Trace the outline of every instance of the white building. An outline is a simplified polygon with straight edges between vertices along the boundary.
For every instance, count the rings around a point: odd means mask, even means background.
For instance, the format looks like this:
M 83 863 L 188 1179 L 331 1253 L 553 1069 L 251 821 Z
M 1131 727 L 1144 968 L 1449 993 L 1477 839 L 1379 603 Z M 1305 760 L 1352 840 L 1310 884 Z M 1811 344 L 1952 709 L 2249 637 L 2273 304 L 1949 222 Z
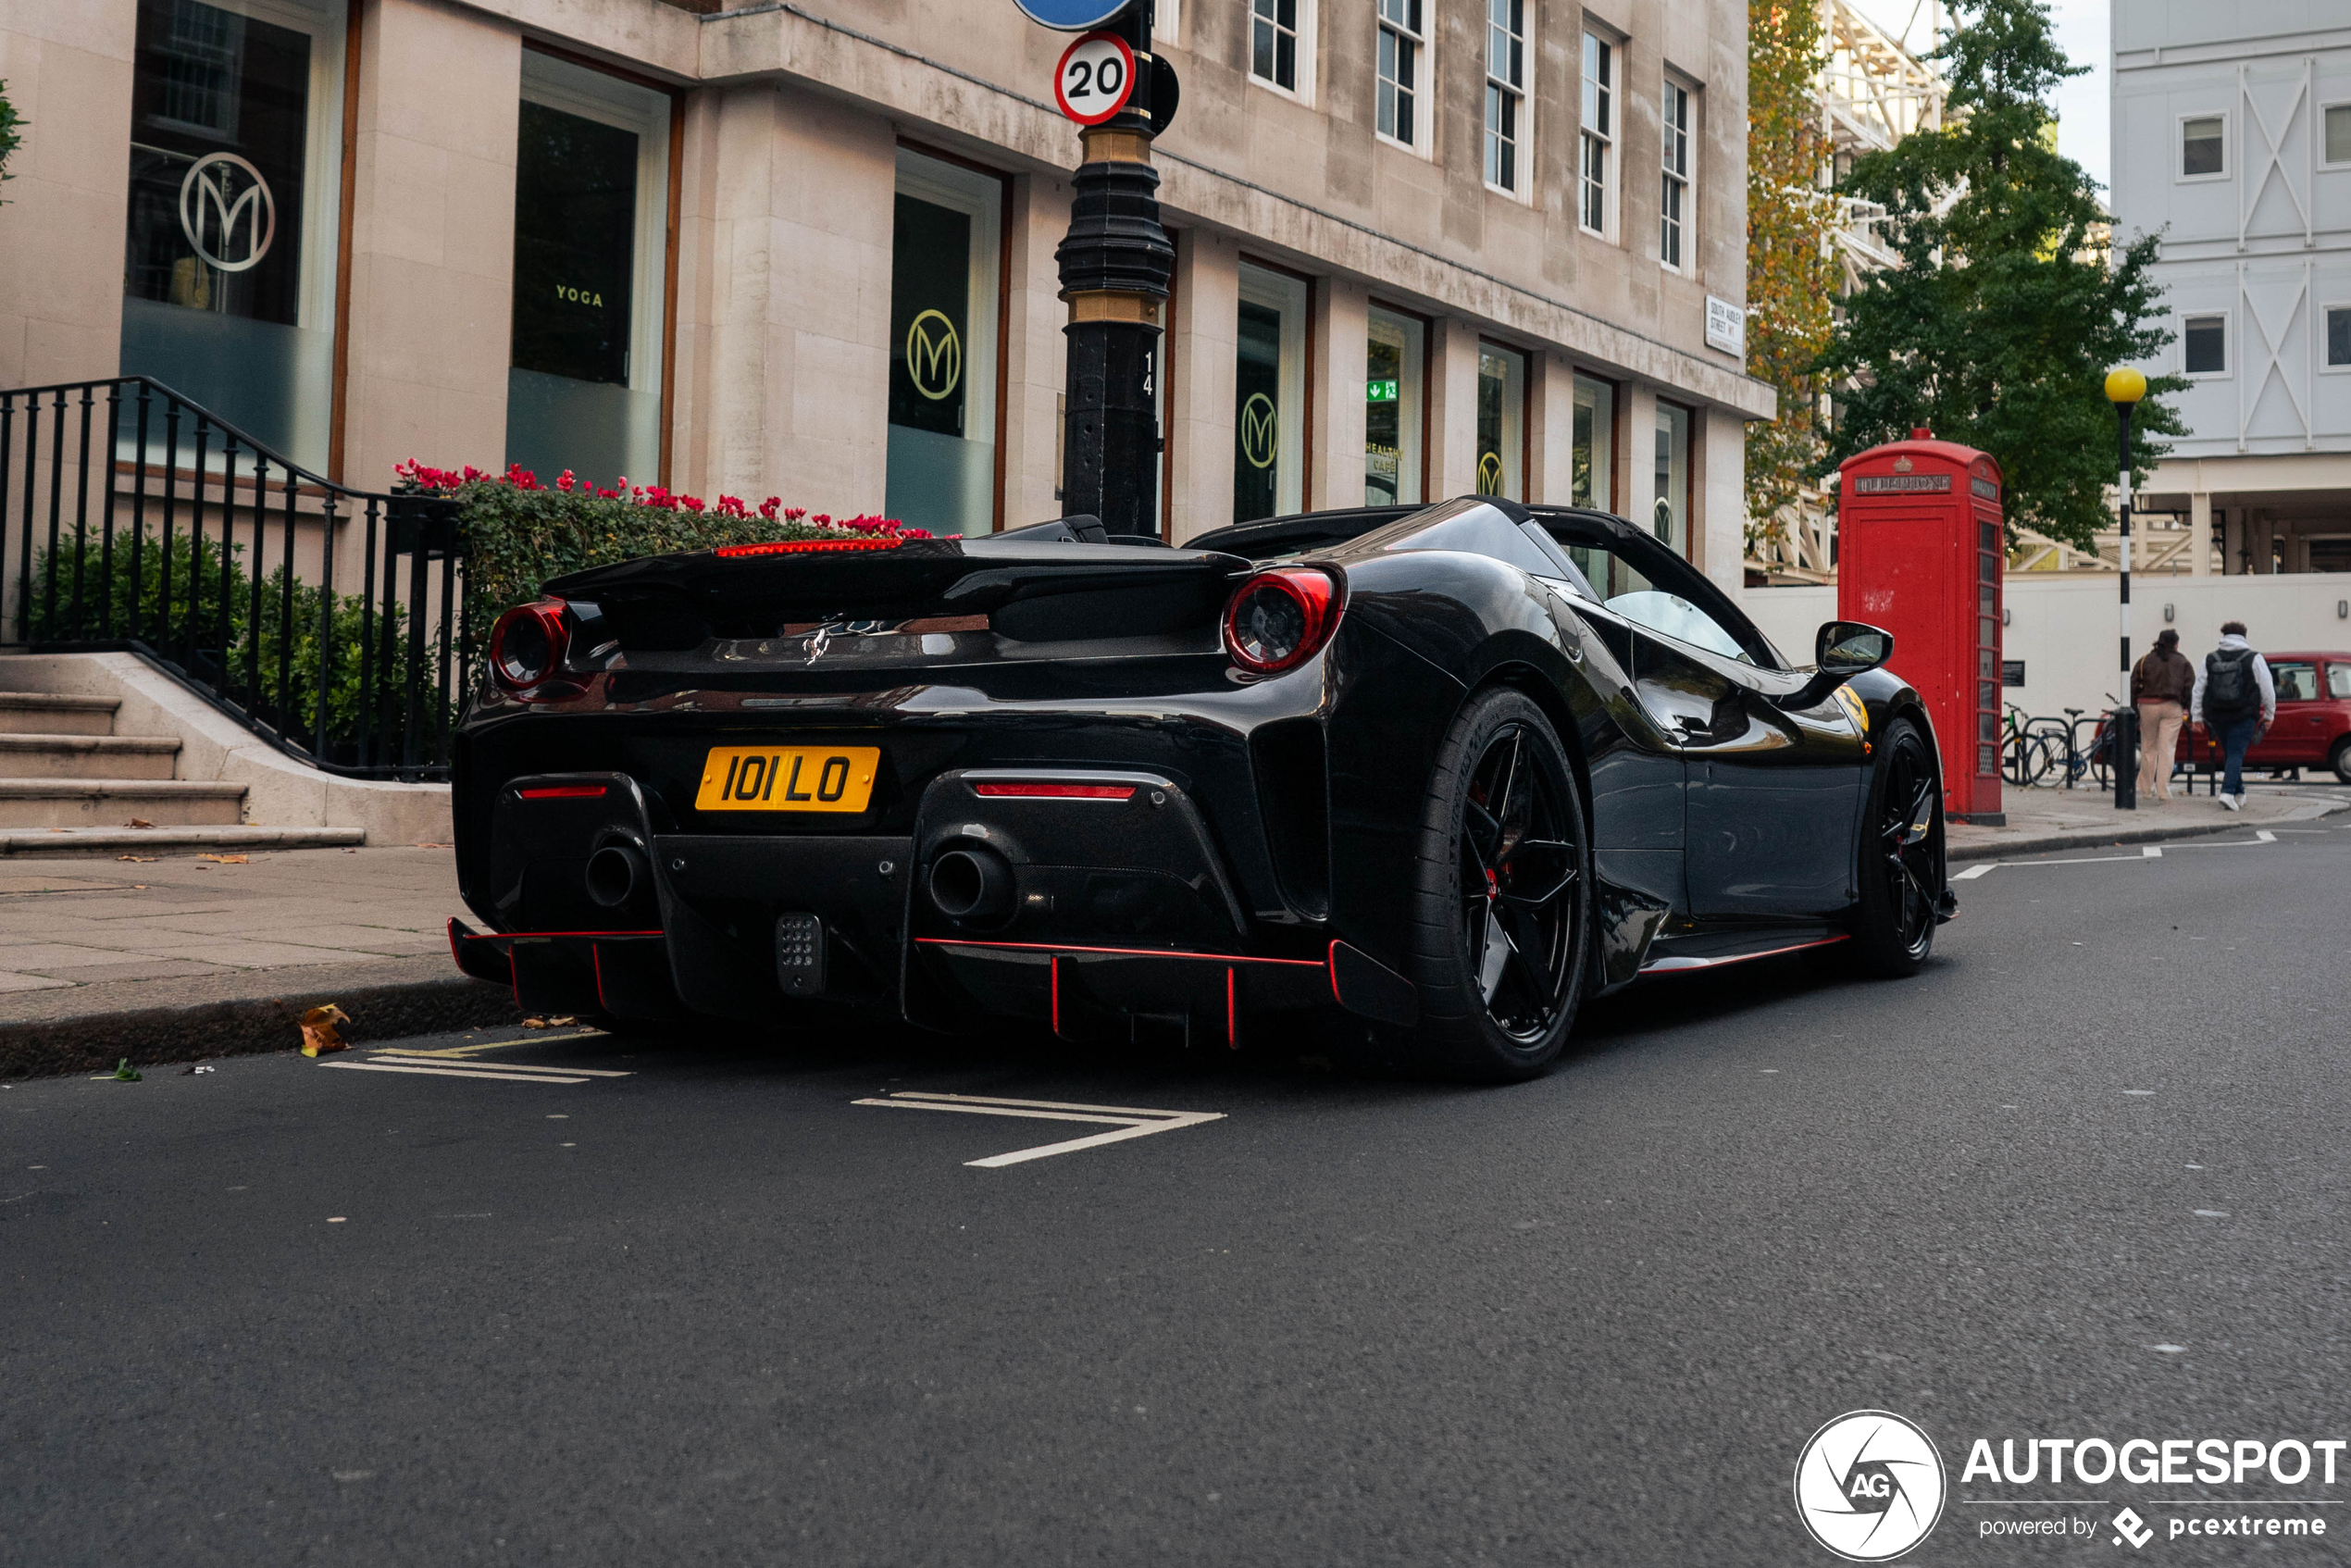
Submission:
M 2144 369 L 2187 375 L 2193 385 L 2176 399 L 2188 429 L 2139 498 L 2145 510 L 2185 513 L 2195 541 L 2209 537 L 2217 548 L 2187 551 L 2193 574 L 2351 571 L 2351 4 L 2344 0 L 2132 0 L 2113 6 L 2112 200 L 2117 243 L 2151 232 L 2162 236 L 2158 276 L 2175 342 Z

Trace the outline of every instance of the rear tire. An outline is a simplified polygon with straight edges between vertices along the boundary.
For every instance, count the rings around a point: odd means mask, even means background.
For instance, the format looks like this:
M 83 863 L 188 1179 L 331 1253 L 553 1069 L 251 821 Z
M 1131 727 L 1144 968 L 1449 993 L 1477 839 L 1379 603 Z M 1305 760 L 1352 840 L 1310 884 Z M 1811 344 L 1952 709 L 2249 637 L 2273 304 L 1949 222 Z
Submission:
M 1937 919 L 1936 902 L 1944 885 L 1944 829 L 1942 792 L 1930 747 L 1915 720 L 1895 718 L 1880 740 L 1858 848 L 1860 895 L 1852 930 L 1854 959 L 1865 974 L 1899 978 L 1916 973 L 1931 953 Z
M 2328 765 L 2339 781 L 2351 785 L 2351 737 L 2346 737 L 2336 742 L 2330 754 Z
M 1418 989 L 1421 1013 L 1414 1038 L 1424 1064 L 1449 1076 L 1488 1081 L 1520 1080 L 1544 1071 L 1562 1050 L 1585 990 L 1590 946 L 1590 868 L 1583 804 L 1575 775 L 1549 719 L 1533 701 L 1513 690 L 1493 688 L 1474 697 L 1453 722 L 1432 773 L 1415 867 L 1408 969 Z

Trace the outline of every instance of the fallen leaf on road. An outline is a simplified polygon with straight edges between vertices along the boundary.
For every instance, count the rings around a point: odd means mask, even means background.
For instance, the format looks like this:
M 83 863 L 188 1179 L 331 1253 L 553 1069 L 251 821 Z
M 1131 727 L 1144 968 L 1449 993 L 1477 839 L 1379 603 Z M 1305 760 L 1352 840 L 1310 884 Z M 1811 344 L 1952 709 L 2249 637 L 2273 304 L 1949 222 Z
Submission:
M 122 854 L 116 858 L 119 862 L 145 864 L 156 861 L 159 857 Z
M 300 1027 L 303 1039 L 302 1053 L 306 1057 L 316 1057 L 324 1052 L 332 1052 L 348 1049 L 347 1044 L 338 1035 L 336 1025 L 349 1023 L 349 1017 L 336 1005 L 331 1003 L 307 1010 L 303 1015 Z
M 118 1059 L 118 1064 L 111 1077 L 113 1081 L 120 1081 L 134 1082 L 143 1081 L 142 1075 L 129 1064 L 127 1057 Z
M 146 829 L 153 828 L 155 825 L 149 820 L 133 817 L 123 824 L 127 828 L 137 829 Z
M 244 864 L 249 862 L 250 856 L 243 854 L 200 854 L 196 858 L 201 861 L 212 862 L 224 865 Z
M 414 846 L 420 849 L 435 850 L 454 848 L 453 844 L 426 841 L 419 841 Z
M 538 1028 L 574 1026 L 578 1021 L 575 1015 L 557 1015 L 545 1017 L 527 1017 L 524 1021 L 525 1027 Z

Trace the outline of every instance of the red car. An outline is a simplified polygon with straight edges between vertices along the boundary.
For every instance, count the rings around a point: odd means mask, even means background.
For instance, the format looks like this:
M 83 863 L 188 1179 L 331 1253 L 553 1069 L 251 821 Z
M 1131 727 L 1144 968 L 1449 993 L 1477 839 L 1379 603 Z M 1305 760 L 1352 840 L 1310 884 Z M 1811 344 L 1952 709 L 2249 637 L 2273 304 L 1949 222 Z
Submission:
M 2248 770 L 2330 766 L 2338 779 L 2351 784 L 2351 652 L 2264 653 L 2275 687 L 2277 702 L 2274 723 L 2249 749 L 2245 765 Z M 2200 767 L 2220 767 L 2220 748 L 2201 725 L 2183 728 L 2178 758 Z

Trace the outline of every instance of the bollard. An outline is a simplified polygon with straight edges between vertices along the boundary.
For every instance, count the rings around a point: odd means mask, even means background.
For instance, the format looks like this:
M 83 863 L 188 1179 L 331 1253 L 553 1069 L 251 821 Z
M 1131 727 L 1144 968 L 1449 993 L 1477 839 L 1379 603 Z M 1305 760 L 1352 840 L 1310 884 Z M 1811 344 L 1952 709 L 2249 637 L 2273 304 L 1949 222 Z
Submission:
M 2114 803 L 2116 809 L 2136 809 L 2135 791 L 2138 765 L 2138 716 L 2134 705 L 2126 703 L 2109 711 L 2108 718 L 2112 738 L 2112 755 Z

